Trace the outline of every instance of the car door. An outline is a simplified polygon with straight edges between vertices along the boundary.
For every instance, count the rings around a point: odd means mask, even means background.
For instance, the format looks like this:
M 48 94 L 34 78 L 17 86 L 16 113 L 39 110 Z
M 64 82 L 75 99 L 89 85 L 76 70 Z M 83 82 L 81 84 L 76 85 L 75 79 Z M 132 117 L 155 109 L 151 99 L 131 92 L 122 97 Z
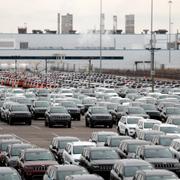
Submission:
M 119 128 L 121 134 L 125 134 L 126 126 L 126 118 L 124 117 L 122 117 L 119 122 L 118 124 Z

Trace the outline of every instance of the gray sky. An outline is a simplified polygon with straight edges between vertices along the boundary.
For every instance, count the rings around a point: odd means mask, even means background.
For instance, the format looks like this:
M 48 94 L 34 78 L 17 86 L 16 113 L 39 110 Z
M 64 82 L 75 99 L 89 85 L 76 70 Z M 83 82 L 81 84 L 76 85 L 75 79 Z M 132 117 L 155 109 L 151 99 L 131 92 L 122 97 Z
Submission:
M 1 4 L 0 9 L 0 32 L 7 32 L 12 33 L 17 32 L 17 26 L 22 27 L 26 24 L 28 28 L 28 32 L 30 32 L 34 29 L 39 29 L 43 30 L 46 29 L 57 30 L 57 13 L 60 12 L 61 14 L 72 13 L 74 20 L 74 29 L 80 32 L 87 32 L 87 30 L 95 28 L 99 30 L 99 8 L 100 0 L 0 0 Z M 125 14 L 135 14 L 135 21 L 136 33 L 140 33 L 144 29 L 150 29 L 150 6 L 151 0 L 102 0 L 103 4 L 103 13 L 105 13 L 105 29 L 112 29 L 113 25 L 112 19 L 113 15 L 118 15 L 118 29 L 124 29 L 125 25 Z M 169 21 L 168 22 L 169 12 L 169 7 L 168 0 L 154 0 L 154 30 L 161 29 L 168 29 Z M 180 0 L 172 0 L 172 32 L 180 31 Z

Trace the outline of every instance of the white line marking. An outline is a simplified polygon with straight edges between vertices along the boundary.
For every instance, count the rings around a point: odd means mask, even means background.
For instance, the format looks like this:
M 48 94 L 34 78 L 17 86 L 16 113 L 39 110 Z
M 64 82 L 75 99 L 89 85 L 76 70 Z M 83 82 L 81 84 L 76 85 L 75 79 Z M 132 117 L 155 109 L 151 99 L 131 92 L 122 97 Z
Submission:
M 32 127 L 39 130 L 42 129 L 40 127 L 32 125 L 31 127 Z
M 59 135 L 55 133 L 52 133 L 52 135 L 58 137 Z

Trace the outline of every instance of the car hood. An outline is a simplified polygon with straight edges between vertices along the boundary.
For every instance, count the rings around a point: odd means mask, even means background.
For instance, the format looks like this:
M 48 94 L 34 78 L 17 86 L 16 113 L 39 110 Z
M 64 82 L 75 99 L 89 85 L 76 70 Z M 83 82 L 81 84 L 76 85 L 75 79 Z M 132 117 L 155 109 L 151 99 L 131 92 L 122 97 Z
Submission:
M 81 154 L 77 154 L 73 155 L 73 157 L 74 161 L 75 159 L 79 160 L 81 156 Z
M 30 114 L 30 112 L 28 111 L 12 111 L 12 114 Z
M 138 128 L 137 124 L 128 124 L 128 126 L 127 124 L 128 128 Z
M 17 156 L 14 156 L 10 157 L 9 161 L 16 161 L 20 158 Z
M 54 165 L 59 164 L 55 161 L 25 161 L 24 164 L 24 166 L 32 166 L 45 165 Z

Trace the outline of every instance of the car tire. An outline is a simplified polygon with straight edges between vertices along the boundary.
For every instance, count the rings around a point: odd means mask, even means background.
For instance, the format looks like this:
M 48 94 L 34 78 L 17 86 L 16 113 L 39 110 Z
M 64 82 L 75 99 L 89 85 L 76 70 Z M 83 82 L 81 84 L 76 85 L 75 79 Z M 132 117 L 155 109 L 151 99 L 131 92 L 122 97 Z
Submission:
M 126 129 L 125 131 L 125 135 L 128 136 L 129 136 L 128 130 Z
M 94 124 L 91 120 L 90 123 L 90 128 L 94 128 Z
M 48 124 L 50 129 L 51 128 L 53 127 L 52 123 L 49 122 Z
M 9 125 L 13 125 L 12 119 L 10 117 L 8 121 L 9 123 Z
M 71 128 L 71 123 L 68 123 L 68 128 Z
M 45 119 L 45 123 L 44 124 L 46 128 L 48 125 L 48 123 Z
M 117 132 L 120 136 L 121 134 L 119 127 L 117 128 Z
M 85 126 L 88 127 L 89 127 L 89 122 L 88 124 L 87 120 L 85 120 Z
M 26 123 L 27 125 L 31 125 L 32 123 L 31 119 L 30 121 L 26 121 Z
M 81 116 L 80 114 L 77 118 L 78 122 L 79 121 L 81 120 Z

